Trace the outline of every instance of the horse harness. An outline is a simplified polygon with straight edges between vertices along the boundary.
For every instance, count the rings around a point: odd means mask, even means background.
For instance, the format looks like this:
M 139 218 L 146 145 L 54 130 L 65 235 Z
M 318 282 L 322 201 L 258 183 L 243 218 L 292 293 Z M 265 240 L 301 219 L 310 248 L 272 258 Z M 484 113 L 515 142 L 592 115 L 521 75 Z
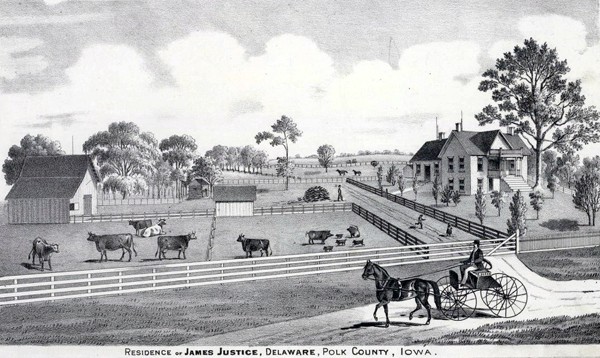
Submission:
M 377 288 L 376 291 L 381 292 L 392 290 L 392 300 L 396 301 L 400 301 L 409 299 L 417 297 L 414 287 L 414 280 L 404 281 L 403 285 L 403 282 L 397 279 L 392 277 L 388 277 L 383 281 L 382 288 Z M 381 282 L 383 280 L 371 279 L 377 282 Z

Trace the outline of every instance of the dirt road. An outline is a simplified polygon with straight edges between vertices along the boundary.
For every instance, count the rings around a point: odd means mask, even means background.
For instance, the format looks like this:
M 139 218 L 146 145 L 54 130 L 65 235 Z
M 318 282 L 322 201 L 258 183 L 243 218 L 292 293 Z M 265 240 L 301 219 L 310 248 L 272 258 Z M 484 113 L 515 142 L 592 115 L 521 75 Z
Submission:
M 425 325 L 425 310 L 409 322 L 408 313 L 416 307 L 413 300 L 404 302 L 395 302 L 390 305 L 390 314 L 391 326 L 386 329 L 381 323 L 384 319 L 383 309 L 378 312 L 380 322 L 375 322 L 372 317 L 375 301 L 372 305 L 349 309 L 315 317 L 295 320 L 209 337 L 187 343 L 193 345 L 371 345 L 409 345 L 420 339 L 436 337 L 455 331 L 475 328 L 482 325 L 507 319 L 493 317 L 483 309 L 467 320 L 458 322 L 445 319 L 439 310 L 432 310 L 433 318 L 430 325 Z M 600 281 L 594 280 L 561 282 L 548 280 L 533 273 L 513 255 L 490 258 L 494 266 L 491 272 L 501 272 L 520 279 L 527 289 L 529 298 L 527 306 L 523 312 L 511 320 L 521 320 L 564 315 L 574 316 L 600 312 Z M 480 300 L 478 308 L 485 308 Z

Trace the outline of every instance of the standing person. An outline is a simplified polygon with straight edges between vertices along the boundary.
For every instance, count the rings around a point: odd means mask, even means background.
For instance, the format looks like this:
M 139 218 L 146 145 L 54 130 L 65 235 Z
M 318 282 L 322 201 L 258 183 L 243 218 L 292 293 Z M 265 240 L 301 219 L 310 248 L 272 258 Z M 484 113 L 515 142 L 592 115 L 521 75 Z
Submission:
M 423 222 L 425 219 L 422 214 L 418 217 L 416 225 L 418 225 L 420 229 L 423 229 Z
M 460 268 L 462 275 L 462 279 L 460 283 L 461 288 L 465 288 L 467 277 L 468 279 L 468 273 L 475 270 L 484 268 L 483 263 L 483 253 L 480 247 L 480 240 L 474 240 L 472 252 L 470 254 L 469 259 L 461 262 Z
M 448 224 L 446 231 L 446 237 L 452 237 L 452 232 L 453 230 L 451 224 Z
M 337 201 L 344 201 L 342 193 L 342 190 L 341 185 L 338 185 L 338 196 Z

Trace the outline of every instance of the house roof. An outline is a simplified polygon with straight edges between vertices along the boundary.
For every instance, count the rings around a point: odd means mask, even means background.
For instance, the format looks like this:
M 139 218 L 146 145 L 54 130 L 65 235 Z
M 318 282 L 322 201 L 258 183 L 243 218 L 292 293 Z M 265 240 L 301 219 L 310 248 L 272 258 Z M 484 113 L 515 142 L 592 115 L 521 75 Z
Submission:
M 422 146 L 414 155 L 409 162 L 424 161 L 429 161 L 438 160 L 438 156 L 440 152 L 447 140 L 448 139 L 442 139 L 440 140 L 436 140 L 425 142 Z
M 46 198 L 72 198 L 81 184 L 85 176 L 88 169 L 89 169 L 96 183 L 100 181 L 100 177 L 89 156 L 85 155 L 66 155 L 62 156 L 40 156 L 26 157 L 19 178 L 12 187 L 5 199 Z
M 192 180 L 188 186 L 190 187 L 194 187 L 203 186 L 209 185 L 208 181 L 207 181 L 203 178 L 196 178 Z
M 469 131 L 452 131 L 449 139 L 453 136 L 457 139 L 462 146 L 469 155 L 478 156 L 487 155 L 497 137 L 500 136 L 507 142 L 511 149 L 522 149 L 524 155 L 530 155 L 531 151 L 528 147 L 518 135 L 512 135 L 505 133 L 503 133 L 499 130 L 492 130 L 490 131 L 479 132 Z M 443 151 L 443 148 L 440 153 Z
M 213 196 L 214 202 L 245 202 L 252 201 L 252 202 L 256 200 L 256 185 L 235 185 L 237 186 L 229 185 L 218 185 L 214 187 Z

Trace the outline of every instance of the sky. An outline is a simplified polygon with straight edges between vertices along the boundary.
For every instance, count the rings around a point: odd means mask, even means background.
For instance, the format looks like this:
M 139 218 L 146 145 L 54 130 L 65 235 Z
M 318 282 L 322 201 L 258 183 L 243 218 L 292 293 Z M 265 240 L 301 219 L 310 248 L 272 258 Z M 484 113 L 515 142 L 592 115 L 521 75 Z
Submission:
M 332 144 L 338 153 L 390 149 L 415 152 L 424 141 L 435 139 L 435 117 L 442 131 L 449 133 L 463 112 L 465 130 L 495 129 L 491 126 L 479 127 L 473 116 L 492 101 L 490 95 L 477 90 L 483 72 L 494 65 L 495 59 L 530 37 L 556 48 L 561 58 L 567 59 L 572 70 L 568 77 L 581 79 L 588 105 L 600 106 L 600 58 L 598 1 L 455 1 L 451 2 L 330 0 L 326 1 L 219 1 L 3 0 L 0 4 L 0 153 L 5 153 L 26 134 L 43 134 L 61 142 L 66 153 L 80 153 L 84 140 L 116 121 L 132 121 L 161 140 L 173 134 L 191 134 L 196 140 L 201 154 L 216 144 L 239 146 L 254 144 L 254 134 L 267 129 L 283 114 L 294 119 L 304 134 L 291 148 L 291 154 L 311 155 L 322 144 Z M 600 144 L 588 145 L 581 154 L 587 156 L 600 152 Z M 283 152 L 264 143 L 257 147 L 268 151 L 272 158 Z M 0 184 L 0 197 L 6 195 L 8 187 Z

